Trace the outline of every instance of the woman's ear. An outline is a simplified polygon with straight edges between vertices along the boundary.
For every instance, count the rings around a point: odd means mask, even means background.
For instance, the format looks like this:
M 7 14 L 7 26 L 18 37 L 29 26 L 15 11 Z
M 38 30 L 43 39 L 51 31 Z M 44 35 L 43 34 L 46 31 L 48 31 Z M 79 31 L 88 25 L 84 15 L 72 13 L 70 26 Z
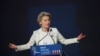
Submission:
M 39 23 L 40 27 L 42 24 L 40 21 Z
M 40 25 L 43 23 L 39 22 Z

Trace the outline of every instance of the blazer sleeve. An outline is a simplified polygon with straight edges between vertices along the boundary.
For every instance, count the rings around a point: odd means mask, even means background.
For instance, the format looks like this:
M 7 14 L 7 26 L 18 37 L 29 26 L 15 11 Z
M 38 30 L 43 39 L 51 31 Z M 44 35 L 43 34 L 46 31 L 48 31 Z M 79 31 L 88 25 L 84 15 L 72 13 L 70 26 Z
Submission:
M 57 30 L 57 34 L 58 40 L 59 42 L 65 45 L 73 44 L 74 43 L 78 43 L 77 38 L 78 37 L 75 38 L 65 39 L 60 32 L 56 29 Z
M 25 44 L 21 45 L 17 45 L 17 49 L 14 51 L 21 51 L 25 50 L 30 49 L 30 46 L 33 46 L 35 43 L 35 33 L 34 31 L 29 41 Z

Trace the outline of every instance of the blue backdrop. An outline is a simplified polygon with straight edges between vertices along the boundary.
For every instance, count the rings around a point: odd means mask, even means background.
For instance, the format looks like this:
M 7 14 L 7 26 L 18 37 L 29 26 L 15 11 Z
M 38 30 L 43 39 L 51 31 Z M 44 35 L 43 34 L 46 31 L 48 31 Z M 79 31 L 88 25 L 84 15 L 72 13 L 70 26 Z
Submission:
M 28 11 L 29 25 L 29 31 L 30 37 L 32 35 L 33 31 L 39 28 L 39 26 L 37 22 L 37 18 L 38 14 L 42 11 L 46 11 L 51 13 L 52 17 L 51 18 L 51 27 L 55 27 L 58 28 L 58 29 L 65 38 L 73 38 L 77 36 L 79 33 L 80 35 L 80 30 L 79 29 L 76 25 L 76 14 L 77 16 L 76 9 L 76 4 L 68 4 L 64 5 L 57 5 L 43 6 L 29 7 Z M 64 51 L 70 56 L 83 56 L 83 55 L 79 49 L 79 48 L 78 44 L 70 44 L 72 45 L 64 46 L 63 47 Z

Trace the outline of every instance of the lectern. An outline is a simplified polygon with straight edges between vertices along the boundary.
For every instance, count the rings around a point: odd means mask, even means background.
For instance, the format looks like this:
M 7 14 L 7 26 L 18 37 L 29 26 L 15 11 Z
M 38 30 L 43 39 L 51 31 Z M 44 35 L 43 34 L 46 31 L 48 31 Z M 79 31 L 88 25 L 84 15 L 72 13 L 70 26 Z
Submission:
M 31 52 L 31 56 L 62 56 L 62 46 L 60 44 L 56 44 L 54 45 L 43 45 L 35 46 L 31 46 L 31 50 L 30 48 Z

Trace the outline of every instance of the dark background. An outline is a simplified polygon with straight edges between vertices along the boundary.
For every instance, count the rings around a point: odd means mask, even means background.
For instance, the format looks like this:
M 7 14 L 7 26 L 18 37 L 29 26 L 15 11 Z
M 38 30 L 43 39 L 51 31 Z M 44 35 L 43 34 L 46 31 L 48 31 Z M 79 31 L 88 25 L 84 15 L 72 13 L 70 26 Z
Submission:
M 80 41 L 79 46 L 81 47 L 79 47 L 82 52 L 83 52 L 85 56 L 97 56 L 97 55 L 99 56 L 99 41 L 100 37 L 99 32 L 100 34 L 100 28 L 99 23 L 100 25 L 99 18 L 100 18 L 99 15 L 100 14 L 99 11 L 99 1 L 95 0 L 90 1 L 88 0 L 83 0 L 79 1 L 75 0 L 74 1 L 68 0 L 41 0 L 43 1 L 39 0 L 2 0 L 0 4 L 1 4 L 1 20 L 0 18 L 1 24 L 0 31 L 1 35 L 0 44 L 0 56 L 10 56 L 15 54 L 12 50 L 8 48 L 8 44 L 11 42 L 17 44 L 23 44 L 27 42 L 30 36 L 28 32 L 29 32 L 28 27 L 29 27 L 28 23 L 29 25 L 28 18 L 28 8 L 31 6 L 37 7 L 38 6 L 58 5 L 61 5 L 73 3 L 77 3 L 77 7 L 76 22 L 77 26 L 80 28 L 81 32 L 82 32 L 88 36 L 84 39 Z M 24 51 L 22 52 L 18 52 L 17 55 L 20 56 L 25 56 L 29 55 L 29 51 Z

